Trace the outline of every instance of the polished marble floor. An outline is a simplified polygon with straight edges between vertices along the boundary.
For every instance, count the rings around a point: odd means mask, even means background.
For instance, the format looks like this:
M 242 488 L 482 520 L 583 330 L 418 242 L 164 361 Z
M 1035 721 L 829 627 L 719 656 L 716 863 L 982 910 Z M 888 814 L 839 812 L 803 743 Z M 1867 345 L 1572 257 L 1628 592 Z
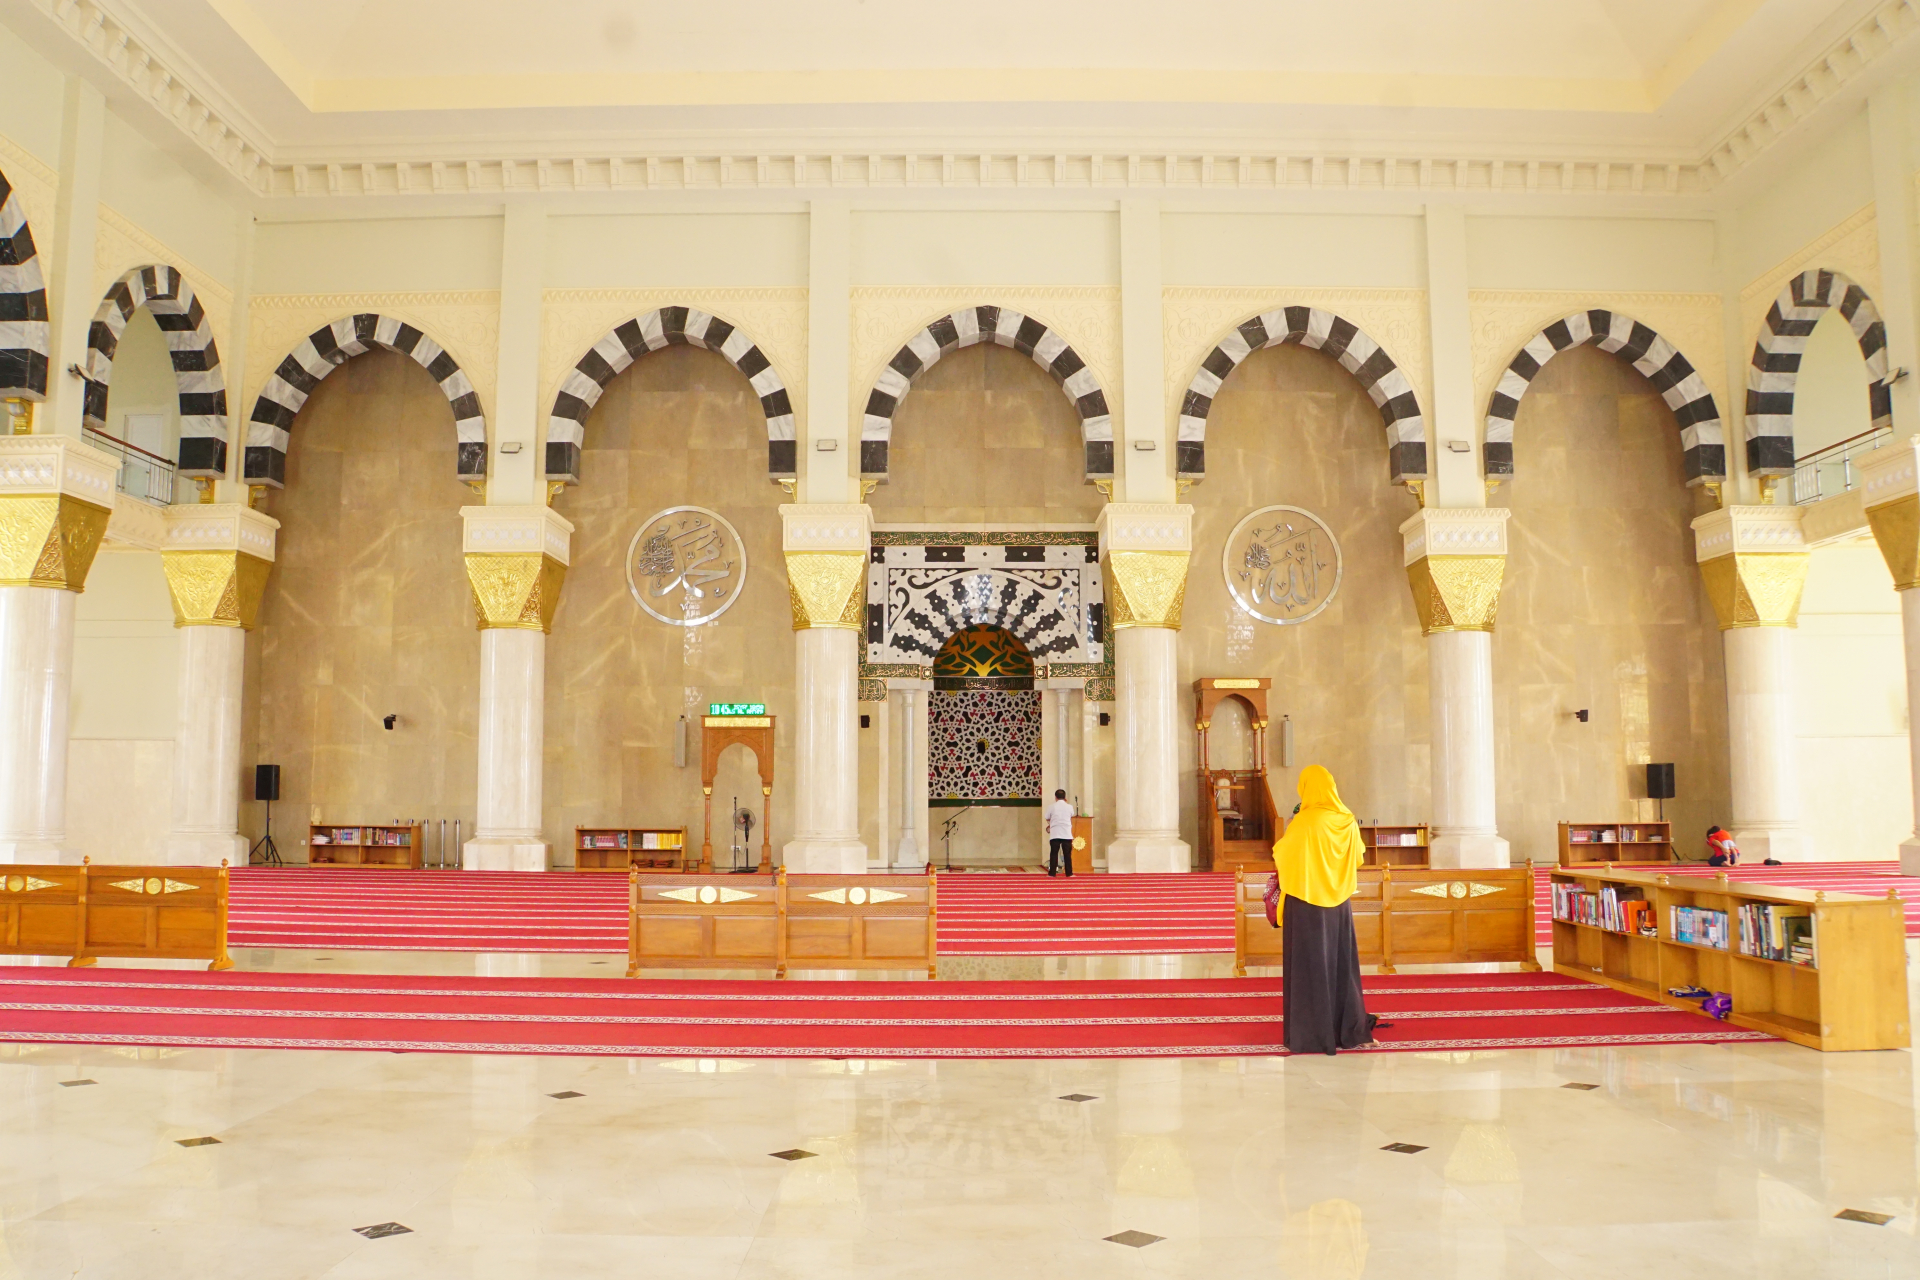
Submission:
M 1167 1276 L 1491 1280 L 1551 1277 L 1909 1278 L 1920 1274 L 1920 1134 L 1911 1054 L 1822 1055 L 1786 1044 L 1356 1055 L 1335 1058 L 1049 1062 L 767 1062 L 0 1046 L 0 1277 L 274 1278 L 279 1277 L 991 1277 Z M 604 975 L 618 958 L 244 952 L 242 968 Z M 1215 976 L 1220 957 L 1005 960 L 978 977 Z M 1884 1225 L 1836 1218 L 1845 1209 L 1888 1218 Z

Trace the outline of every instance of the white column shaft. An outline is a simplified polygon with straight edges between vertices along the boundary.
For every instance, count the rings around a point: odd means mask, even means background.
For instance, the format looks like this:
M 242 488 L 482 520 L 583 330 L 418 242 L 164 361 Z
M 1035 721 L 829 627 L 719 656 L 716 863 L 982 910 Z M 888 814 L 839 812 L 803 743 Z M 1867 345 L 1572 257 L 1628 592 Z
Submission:
M 1899 855 L 1903 875 L 1920 875 L 1920 737 L 1913 736 L 1920 733 L 1920 589 L 1910 589 L 1899 593 L 1901 601 L 1910 733 L 1910 753 L 1915 811 L 1914 833 L 1901 843 Z
M 795 632 L 796 647 L 795 838 L 783 848 L 783 863 L 794 872 L 857 873 L 866 870 L 866 852 L 858 830 L 858 669 L 860 634 L 838 627 L 814 627 Z
M 924 779 L 916 747 L 917 700 L 922 696 L 915 690 L 903 690 L 897 695 L 900 712 L 899 751 L 901 787 L 901 831 L 894 853 L 893 864 L 898 867 L 918 867 L 926 861 L 918 835 L 918 813 L 924 802 Z
M 463 850 L 463 868 L 494 870 L 547 870 L 549 850 L 541 838 L 544 754 L 544 634 L 536 630 L 492 628 L 481 631 L 481 657 L 478 774 L 478 809 L 474 837 Z
M 1437 632 L 1429 636 L 1433 835 L 1430 862 L 1435 867 L 1492 867 L 1510 865 L 1511 855 L 1508 844 L 1497 833 L 1490 632 L 1469 630 Z
M 66 778 L 76 593 L 65 590 L 23 586 L 0 587 L 0 863 L 48 863 L 64 861 Z
M 1793 681 L 1793 629 L 1784 627 L 1736 627 L 1723 632 L 1726 667 L 1732 831 L 1745 859 L 1757 862 L 1768 856 L 1794 861 L 1801 852 Z
M 170 865 L 217 865 L 223 859 L 235 865 L 244 864 L 248 846 L 237 830 L 241 788 L 242 704 L 246 632 L 234 626 L 189 626 L 178 629 L 178 714 L 173 760 L 172 824 L 165 858 Z
M 1107 854 L 1111 873 L 1187 871 L 1191 868 L 1190 848 L 1179 837 L 1177 631 L 1162 627 L 1128 627 L 1115 632 L 1116 712 L 1115 773 L 1117 835 Z

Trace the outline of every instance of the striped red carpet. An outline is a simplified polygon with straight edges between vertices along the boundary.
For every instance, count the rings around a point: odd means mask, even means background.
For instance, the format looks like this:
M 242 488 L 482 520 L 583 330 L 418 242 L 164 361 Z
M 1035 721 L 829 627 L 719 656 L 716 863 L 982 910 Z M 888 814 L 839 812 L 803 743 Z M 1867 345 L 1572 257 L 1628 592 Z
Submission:
M 88 1044 L 693 1057 L 1105 1057 L 1279 1054 L 1279 980 L 1144 982 L 850 982 L 549 980 L 126 970 L 0 972 L 0 1041 Z M 1474 974 L 1366 978 L 1369 1008 L 1394 1024 L 1378 1033 L 1382 1050 L 1454 1051 L 1575 1046 L 1767 1041 L 1770 1037 L 1581 981 L 1549 974 Z

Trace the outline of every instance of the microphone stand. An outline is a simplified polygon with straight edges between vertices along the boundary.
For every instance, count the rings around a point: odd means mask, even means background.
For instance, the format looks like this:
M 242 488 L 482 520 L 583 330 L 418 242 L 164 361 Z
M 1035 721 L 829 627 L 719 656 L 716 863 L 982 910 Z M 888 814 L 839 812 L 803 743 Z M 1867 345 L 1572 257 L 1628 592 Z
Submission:
M 960 821 L 969 810 L 965 808 L 957 808 L 951 817 L 945 819 L 941 836 L 945 850 L 945 870 L 952 871 L 950 837 Z

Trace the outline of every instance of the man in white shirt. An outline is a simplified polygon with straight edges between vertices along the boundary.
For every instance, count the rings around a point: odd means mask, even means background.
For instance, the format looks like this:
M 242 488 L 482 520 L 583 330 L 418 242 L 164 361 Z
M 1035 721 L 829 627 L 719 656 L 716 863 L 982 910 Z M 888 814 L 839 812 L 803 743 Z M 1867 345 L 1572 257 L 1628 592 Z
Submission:
M 1072 861 L 1074 808 L 1067 802 L 1065 790 L 1056 790 L 1054 801 L 1044 810 L 1044 820 L 1049 841 L 1048 872 L 1049 878 L 1055 876 L 1057 863 L 1064 863 L 1066 877 L 1071 878 L 1073 872 Z

